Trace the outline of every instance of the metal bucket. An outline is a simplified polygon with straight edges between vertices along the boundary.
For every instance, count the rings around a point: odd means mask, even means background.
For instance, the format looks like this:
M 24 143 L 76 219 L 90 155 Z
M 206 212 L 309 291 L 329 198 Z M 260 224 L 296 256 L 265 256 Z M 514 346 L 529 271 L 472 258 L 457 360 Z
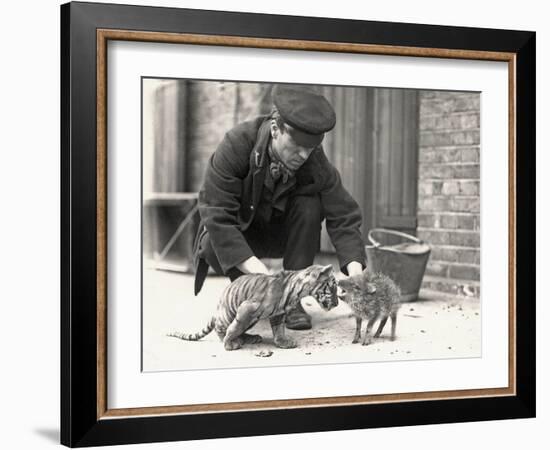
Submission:
M 393 230 L 376 228 L 369 231 L 368 238 L 372 245 L 366 245 L 367 262 L 367 266 L 370 271 L 380 272 L 392 278 L 400 288 L 402 293 L 401 301 L 405 302 L 417 300 L 422 281 L 431 250 L 428 244 L 413 236 L 405 233 Z M 404 239 L 405 241 L 397 244 L 389 245 L 382 245 L 372 235 L 388 234 Z

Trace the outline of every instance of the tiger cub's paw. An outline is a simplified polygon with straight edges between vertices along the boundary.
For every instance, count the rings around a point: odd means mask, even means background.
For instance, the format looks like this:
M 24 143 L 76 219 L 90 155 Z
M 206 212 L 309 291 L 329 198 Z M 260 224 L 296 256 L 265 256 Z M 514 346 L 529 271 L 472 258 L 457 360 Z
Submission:
M 263 339 L 262 340 L 262 336 L 255 334 L 244 334 L 240 337 L 242 338 L 244 343 L 247 344 L 252 344 L 261 343 Z
M 224 340 L 224 346 L 225 350 L 229 351 L 236 350 L 242 347 L 243 343 L 243 341 L 240 337 L 235 339 L 229 340 Z
M 292 339 L 285 336 L 286 337 L 276 337 L 274 340 L 275 345 L 280 348 L 286 349 L 295 348 L 297 347 L 297 342 Z

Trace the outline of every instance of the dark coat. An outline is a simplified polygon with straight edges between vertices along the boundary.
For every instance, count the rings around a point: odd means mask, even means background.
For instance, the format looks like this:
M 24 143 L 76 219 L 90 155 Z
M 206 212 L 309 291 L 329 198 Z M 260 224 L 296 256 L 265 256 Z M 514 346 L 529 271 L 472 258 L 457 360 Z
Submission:
M 260 116 L 254 120 L 243 123 L 228 131 L 216 150 L 209 159 L 204 182 L 199 194 L 199 208 L 201 222 L 194 248 L 195 263 L 197 263 L 198 244 L 205 229 L 209 234 L 210 240 L 224 273 L 254 255 L 242 233 L 247 230 L 254 218 L 261 196 L 268 164 L 267 148 L 270 138 L 270 116 Z M 357 261 L 364 265 L 364 246 L 360 230 L 362 219 L 360 210 L 356 202 L 342 185 L 339 173 L 326 157 L 321 145 L 311 153 L 308 159 L 296 173 L 296 182 L 289 195 L 320 195 L 327 231 L 336 250 L 340 265 L 345 274 L 345 266 L 352 261 Z

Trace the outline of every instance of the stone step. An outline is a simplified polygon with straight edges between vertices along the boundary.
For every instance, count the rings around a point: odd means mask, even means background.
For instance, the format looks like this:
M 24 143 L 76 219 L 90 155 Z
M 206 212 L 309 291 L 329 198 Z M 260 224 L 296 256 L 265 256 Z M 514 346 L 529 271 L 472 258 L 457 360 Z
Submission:
M 473 298 L 479 298 L 480 294 L 480 283 L 476 281 L 452 278 L 440 277 L 427 275 L 423 277 L 422 288 L 431 291 L 435 291 L 455 296 Z

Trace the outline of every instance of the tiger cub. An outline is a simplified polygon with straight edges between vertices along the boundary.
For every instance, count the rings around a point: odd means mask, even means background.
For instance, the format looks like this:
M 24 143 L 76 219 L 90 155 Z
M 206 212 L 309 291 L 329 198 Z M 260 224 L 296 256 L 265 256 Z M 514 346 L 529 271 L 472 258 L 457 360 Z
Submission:
M 258 274 L 242 275 L 225 288 L 218 303 L 217 311 L 202 331 L 192 334 L 174 332 L 167 335 L 169 336 L 191 341 L 199 340 L 214 330 L 224 345 L 225 350 L 237 350 L 244 344 L 260 343 L 263 338 L 259 335 L 247 334 L 246 331 L 251 328 L 261 319 L 270 319 L 275 345 L 280 348 L 296 348 L 296 342 L 285 335 L 284 319 L 286 314 L 296 307 L 301 298 L 312 295 L 324 310 L 328 311 L 338 305 L 337 284 L 332 266 L 313 265 L 305 269 L 296 271 L 284 270 L 272 275 Z
M 391 318 L 391 341 L 395 340 L 396 323 L 401 293 L 399 288 L 391 278 L 379 272 L 369 272 L 366 268 L 361 274 L 352 276 L 338 281 L 338 296 L 340 300 L 348 304 L 353 311 L 356 321 L 356 330 L 352 343 L 357 343 L 361 337 L 361 326 L 363 318 L 368 321 L 362 345 L 369 345 L 373 339 L 379 337 L 389 317 Z M 371 331 L 374 324 L 380 318 L 378 329 L 372 337 Z

